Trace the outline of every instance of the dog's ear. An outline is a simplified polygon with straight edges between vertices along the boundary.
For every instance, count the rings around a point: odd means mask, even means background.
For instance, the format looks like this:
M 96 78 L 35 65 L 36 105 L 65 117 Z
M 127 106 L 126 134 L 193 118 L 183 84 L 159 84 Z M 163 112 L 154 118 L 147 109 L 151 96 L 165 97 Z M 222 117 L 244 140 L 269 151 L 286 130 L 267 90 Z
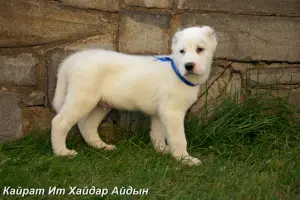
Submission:
M 202 29 L 206 32 L 208 37 L 216 37 L 216 33 L 214 29 L 212 27 L 208 26 L 202 26 L 201 29 Z
M 214 50 L 215 50 L 215 49 L 217 45 L 217 38 L 215 30 L 211 27 L 209 26 L 202 26 L 201 29 L 204 30 L 205 34 L 206 33 L 207 38 L 209 38 L 212 43 L 211 43 Z
M 172 40 L 172 51 L 174 52 L 175 51 L 175 47 L 178 40 L 179 36 L 181 33 L 181 31 L 177 31 L 173 37 Z

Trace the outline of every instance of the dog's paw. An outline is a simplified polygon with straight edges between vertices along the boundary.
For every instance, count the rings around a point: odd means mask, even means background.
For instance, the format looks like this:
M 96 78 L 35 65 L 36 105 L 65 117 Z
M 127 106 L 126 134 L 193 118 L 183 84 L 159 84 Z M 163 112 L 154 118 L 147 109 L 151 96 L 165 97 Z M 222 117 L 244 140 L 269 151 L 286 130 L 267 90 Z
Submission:
M 54 152 L 55 155 L 58 156 L 64 156 L 75 157 L 78 153 L 74 150 L 65 149 L 63 150 L 59 150 Z
M 158 149 L 157 148 L 157 152 L 158 152 L 164 155 L 169 153 L 169 148 L 167 145 L 166 147 Z
M 202 165 L 201 159 L 200 161 L 198 158 L 193 158 L 192 156 L 192 158 L 188 164 L 190 166 L 198 166 Z
M 102 142 L 90 143 L 90 147 L 91 146 L 97 149 L 109 150 L 113 150 L 117 148 L 116 147 L 115 145 L 110 145 L 105 143 L 101 141 Z
M 191 156 L 187 156 L 185 157 L 181 157 L 180 160 L 182 163 L 182 164 L 190 166 L 197 166 L 202 165 L 202 162 L 198 159 Z
M 115 145 L 106 145 L 106 146 L 102 148 L 105 150 L 113 150 L 117 149 Z
M 162 146 L 154 146 L 155 151 L 158 153 L 160 153 L 164 155 L 169 153 L 169 147 L 165 145 L 164 146 L 160 145 Z

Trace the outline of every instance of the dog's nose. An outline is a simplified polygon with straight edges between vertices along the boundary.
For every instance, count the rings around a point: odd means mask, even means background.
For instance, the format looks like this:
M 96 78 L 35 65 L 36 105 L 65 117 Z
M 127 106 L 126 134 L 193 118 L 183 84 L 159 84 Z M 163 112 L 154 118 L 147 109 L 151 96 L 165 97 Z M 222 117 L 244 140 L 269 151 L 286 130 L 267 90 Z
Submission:
M 185 64 L 185 69 L 188 71 L 194 70 L 193 69 L 195 65 L 193 62 L 190 62 Z

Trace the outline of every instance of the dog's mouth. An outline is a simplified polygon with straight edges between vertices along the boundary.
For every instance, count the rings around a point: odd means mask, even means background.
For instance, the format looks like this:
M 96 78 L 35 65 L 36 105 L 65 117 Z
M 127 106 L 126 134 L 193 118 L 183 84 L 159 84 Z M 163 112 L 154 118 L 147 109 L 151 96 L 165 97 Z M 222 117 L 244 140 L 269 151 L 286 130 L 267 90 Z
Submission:
M 188 76 L 193 75 L 197 76 L 201 75 L 201 74 L 193 72 L 194 71 L 184 71 L 186 72 L 182 75 L 184 76 Z
M 187 70 L 186 75 L 192 74 L 196 74 L 195 75 L 197 74 L 192 71 L 188 71 Z

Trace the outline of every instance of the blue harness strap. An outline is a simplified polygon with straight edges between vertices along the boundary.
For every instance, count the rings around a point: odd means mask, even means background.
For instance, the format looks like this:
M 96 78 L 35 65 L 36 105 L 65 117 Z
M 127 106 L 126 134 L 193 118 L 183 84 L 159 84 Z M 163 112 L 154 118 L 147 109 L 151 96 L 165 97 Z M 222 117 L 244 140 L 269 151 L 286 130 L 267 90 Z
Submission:
M 197 86 L 200 84 L 195 84 L 191 82 L 181 75 L 181 74 L 178 70 L 173 60 L 174 59 L 172 59 L 169 57 L 160 57 L 152 56 L 155 58 L 160 61 L 165 62 L 171 62 L 171 64 L 172 68 L 175 73 L 179 78 L 179 79 L 187 85 L 190 86 L 195 87 L 193 86 Z

